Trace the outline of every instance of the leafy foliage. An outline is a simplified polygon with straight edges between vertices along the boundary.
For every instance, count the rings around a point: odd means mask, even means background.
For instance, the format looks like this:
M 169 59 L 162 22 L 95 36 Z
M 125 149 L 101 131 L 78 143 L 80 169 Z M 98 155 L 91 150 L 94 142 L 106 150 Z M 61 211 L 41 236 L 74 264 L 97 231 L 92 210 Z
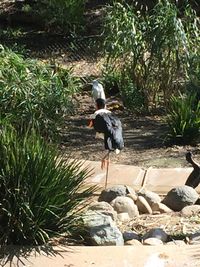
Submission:
M 179 97 L 173 96 L 171 99 L 168 111 L 167 119 L 166 120 L 169 127 L 169 131 L 168 138 L 169 138 L 171 142 L 176 143 L 186 144 L 193 143 L 197 142 L 199 137 L 200 137 L 200 102 L 196 100 L 196 95 L 194 94 L 192 95 L 180 95 Z
M 78 80 L 72 77 L 70 70 L 62 70 L 39 62 L 35 60 L 25 59 L 20 55 L 2 47 L 0 49 L 0 108 L 1 116 L 9 118 L 12 123 L 20 130 L 25 131 L 29 127 L 33 126 L 38 128 L 42 135 L 51 138 L 55 136 L 59 127 L 63 122 L 64 115 L 73 111 L 72 98 L 73 94 L 78 90 L 79 82 Z
M 66 160 L 58 153 L 56 148 L 50 146 L 40 137 L 34 131 L 28 132 L 23 136 L 18 134 L 9 124 L 1 126 L 0 141 L 0 245 L 14 244 L 23 245 L 27 244 L 36 245 L 46 243 L 50 237 L 65 233 L 72 233 L 77 230 L 78 218 L 79 218 L 81 209 L 79 205 L 92 194 L 94 187 L 83 187 L 85 180 L 90 173 L 88 169 L 82 167 L 79 162 Z
M 63 31 L 67 32 L 76 30 L 77 26 L 81 27 L 80 26 L 83 20 L 84 5 L 85 5 L 86 0 L 40 0 L 37 5 L 38 7 L 38 11 L 41 16 L 41 18 L 45 19 L 46 25 L 49 27 L 59 27 Z

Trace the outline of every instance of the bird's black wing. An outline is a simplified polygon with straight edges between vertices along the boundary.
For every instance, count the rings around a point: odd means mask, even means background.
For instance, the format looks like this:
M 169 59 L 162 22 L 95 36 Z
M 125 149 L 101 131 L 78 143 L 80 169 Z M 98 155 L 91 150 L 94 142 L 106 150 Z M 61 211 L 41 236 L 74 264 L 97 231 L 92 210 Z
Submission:
M 120 150 L 124 147 L 124 143 L 123 139 L 121 122 L 118 118 L 111 113 L 101 113 L 97 115 L 93 122 L 94 128 L 97 132 L 105 133 L 104 134 L 104 139 L 105 149 L 112 150 L 118 149 Z

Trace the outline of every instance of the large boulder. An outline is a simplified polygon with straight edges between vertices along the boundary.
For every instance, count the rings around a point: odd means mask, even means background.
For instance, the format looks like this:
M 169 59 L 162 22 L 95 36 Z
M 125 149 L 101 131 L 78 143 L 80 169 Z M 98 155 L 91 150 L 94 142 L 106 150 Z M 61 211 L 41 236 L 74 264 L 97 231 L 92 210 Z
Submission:
M 86 240 L 90 240 L 89 241 L 91 245 L 104 246 L 117 246 L 124 245 L 124 241 L 122 233 L 120 231 L 113 220 L 112 220 L 110 216 L 107 216 L 103 214 L 97 213 L 93 211 L 89 211 L 91 212 L 87 212 L 83 218 L 84 226 L 88 235 L 87 237 L 86 235 Z
M 122 196 L 120 196 L 116 198 L 111 202 L 111 205 L 117 213 L 128 213 L 129 217 L 132 218 L 139 215 L 139 212 L 137 207 L 132 199 L 128 197 Z
M 102 191 L 99 197 L 98 201 L 104 201 L 109 203 L 117 197 L 120 196 L 126 196 L 127 192 L 128 193 L 130 192 L 128 191 L 126 186 L 122 185 L 116 185 L 110 188 L 108 188 Z
M 199 196 L 197 192 L 192 187 L 185 185 L 181 186 L 179 186 L 172 189 L 168 192 L 166 196 L 163 200 L 162 203 L 169 207 L 171 209 L 175 211 L 181 211 L 185 206 L 192 205 L 196 202 Z

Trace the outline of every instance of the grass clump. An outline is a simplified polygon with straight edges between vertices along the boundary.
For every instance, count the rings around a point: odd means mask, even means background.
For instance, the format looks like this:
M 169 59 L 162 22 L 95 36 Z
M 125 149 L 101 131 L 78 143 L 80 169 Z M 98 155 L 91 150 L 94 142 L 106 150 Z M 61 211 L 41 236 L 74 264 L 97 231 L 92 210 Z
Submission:
M 199 141 L 200 133 L 200 102 L 195 100 L 197 99 L 196 94 L 189 94 L 191 95 L 186 95 L 172 96 L 167 113 L 166 121 L 168 125 L 168 133 L 167 138 L 171 143 L 182 144 L 195 144 Z

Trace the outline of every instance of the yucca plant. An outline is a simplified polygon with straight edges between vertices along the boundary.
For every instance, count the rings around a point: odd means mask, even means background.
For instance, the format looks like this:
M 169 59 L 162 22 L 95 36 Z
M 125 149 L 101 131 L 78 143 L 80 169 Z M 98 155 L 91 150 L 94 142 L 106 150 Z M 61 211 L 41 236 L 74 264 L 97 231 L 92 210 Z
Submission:
M 170 104 L 168 110 L 168 114 L 166 118 L 166 121 L 168 125 L 169 129 L 168 138 L 172 143 L 185 144 L 195 144 L 200 136 L 200 102 L 196 100 L 196 96 L 197 95 L 193 94 L 191 95 L 187 95 L 173 96 L 171 99 Z
M 32 130 L 23 135 L 18 135 L 15 129 L 9 125 L 2 125 L 0 135 L 0 245 L 14 244 L 23 245 L 27 244 L 36 245 L 46 243 L 50 238 L 63 233 L 72 234 L 74 230 L 78 235 L 78 229 L 81 207 L 83 208 L 83 202 L 91 196 L 95 188 L 94 186 L 83 187 L 85 181 L 90 174 L 89 168 L 83 168 L 81 163 L 77 161 L 72 161 L 63 158 L 55 147 L 50 146 Z

